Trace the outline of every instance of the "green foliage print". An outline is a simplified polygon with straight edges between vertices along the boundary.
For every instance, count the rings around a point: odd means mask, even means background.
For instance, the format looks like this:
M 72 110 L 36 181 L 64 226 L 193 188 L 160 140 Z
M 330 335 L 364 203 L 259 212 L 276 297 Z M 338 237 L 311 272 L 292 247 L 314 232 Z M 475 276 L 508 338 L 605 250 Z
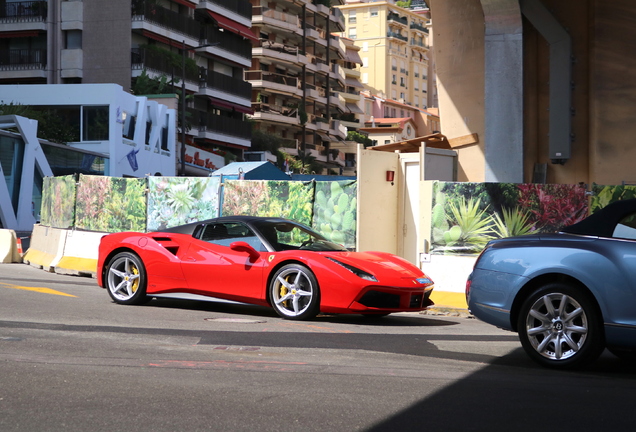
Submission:
M 636 186 L 631 185 L 606 186 L 594 184 L 592 188 L 593 195 L 590 201 L 590 213 L 594 213 L 614 201 L 636 198 Z
M 216 177 L 195 177 L 191 178 L 179 177 L 148 177 L 148 184 L 149 191 L 148 200 L 148 231 L 154 231 L 203 220 L 218 217 L 219 213 L 219 185 L 220 179 Z
M 314 205 L 313 228 L 328 239 L 336 243 L 341 244 L 348 248 L 355 248 L 356 239 L 357 217 L 357 181 L 330 181 L 328 182 L 316 182 L 316 188 Z
M 132 231 L 146 231 L 146 194 L 147 180 L 134 178 L 127 179 L 98 176 L 88 176 L 80 175 L 77 197 L 77 214 L 76 227 L 87 230 L 107 232 Z
M 68 176 L 52 177 L 44 177 L 41 210 L 41 218 L 40 223 L 43 225 L 62 229 L 66 229 L 73 226 L 75 214 L 76 190 L 76 185 L 75 176 L 69 174 Z
M 312 205 L 314 189 L 312 182 L 266 181 L 226 180 L 224 189 L 222 215 L 243 215 L 279 217 L 293 220 L 307 225 L 311 223 L 312 217 Z

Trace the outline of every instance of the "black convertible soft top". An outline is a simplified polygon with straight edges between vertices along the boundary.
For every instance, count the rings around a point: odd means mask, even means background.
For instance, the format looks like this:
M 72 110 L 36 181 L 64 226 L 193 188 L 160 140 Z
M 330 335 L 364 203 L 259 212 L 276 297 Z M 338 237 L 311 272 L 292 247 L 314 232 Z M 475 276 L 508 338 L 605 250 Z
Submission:
M 612 237 L 617 224 L 627 215 L 631 213 L 636 213 L 636 199 L 631 199 L 627 200 L 622 200 L 613 202 L 585 219 L 575 224 L 569 226 L 562 229 L 561 232 L 573 234 L 607 237 Z

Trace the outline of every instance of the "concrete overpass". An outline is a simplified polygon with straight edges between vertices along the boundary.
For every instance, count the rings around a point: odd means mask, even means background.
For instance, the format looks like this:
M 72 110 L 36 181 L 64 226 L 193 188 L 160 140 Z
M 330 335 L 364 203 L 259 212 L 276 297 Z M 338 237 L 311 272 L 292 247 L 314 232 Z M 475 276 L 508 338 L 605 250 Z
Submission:
M 433 25 L 433 43 L 438 84 L 442 133 L 450 139 L 477 134 L 477 139 L 470 141 L 458 140 L 458 181 L 527 182 L 609 184 L 636 183 L 636 175 L 632 161 L 636 155 L 636 146 L 632 141 L 636 133 L 636 55 L 636 4 L 631 0 L 429 0 Z

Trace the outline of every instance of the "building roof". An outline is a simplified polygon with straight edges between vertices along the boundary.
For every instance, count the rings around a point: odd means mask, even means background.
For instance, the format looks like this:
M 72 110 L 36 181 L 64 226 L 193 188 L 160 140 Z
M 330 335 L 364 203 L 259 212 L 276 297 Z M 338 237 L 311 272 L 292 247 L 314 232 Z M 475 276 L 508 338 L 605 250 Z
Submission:
M 210 176 L 222 176 L 237 179 L 262 180 L 289 180 L 290 177 L 270 162 L 266 161 L 259 161 L 255 162 L 237 162 L 231 163 L 211 173 Z
M 402 153 L 409 153 L 418 152 L 423 142 L 427 147 L 445 149 L 452 149 L 450 144 L 445 135 L 438 133 L 429 135 L 419 137 L 409 140 L 369 147 L 369 149 L 378 151 L 393 152 L 398 151 Z

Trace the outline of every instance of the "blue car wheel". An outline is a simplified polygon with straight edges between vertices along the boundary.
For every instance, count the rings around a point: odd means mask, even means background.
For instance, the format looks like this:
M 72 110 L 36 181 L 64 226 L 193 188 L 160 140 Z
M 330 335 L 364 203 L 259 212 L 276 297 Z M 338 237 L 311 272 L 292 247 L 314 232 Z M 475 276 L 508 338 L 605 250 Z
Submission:
M 587 293 L 570 285 L 554 282 L 535 290 L 524 302 L 518 315 L 517 328 L 522 346 L 531 358 L 543 366 L 562 369 L 577 368 L 595 360 L 604 349 L 604 338 L 601 318 L 595 303 Z

